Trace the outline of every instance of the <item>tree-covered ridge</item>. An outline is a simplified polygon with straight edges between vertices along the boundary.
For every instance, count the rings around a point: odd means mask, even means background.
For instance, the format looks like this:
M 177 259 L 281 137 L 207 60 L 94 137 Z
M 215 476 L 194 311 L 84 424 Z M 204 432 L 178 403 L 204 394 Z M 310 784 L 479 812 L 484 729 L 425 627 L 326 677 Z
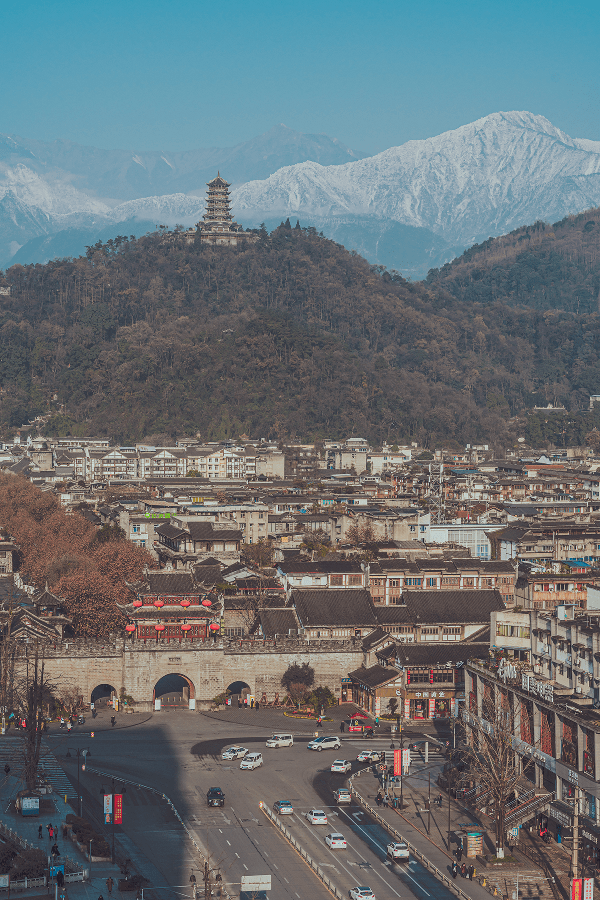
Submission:
M 5 280 L 12 294 L 0 297 L 0 420 L 6 430 L 50 409 L 53 413 L 47 432 L 106 435 L 121 442 L 186 433 L 213 440 L 234 436 L 320 438 L 358 434 L 377 442 L 387 438 L 425 442 L 506 441 L 508 419 L 539 403 L 564 402 L 573 413 L 587 408 L 589 392 L 600 392 L 599 324 L 597 315 L 540 312 L 498 302 L 481 304 L 457 299 L 442 283 L 411 284 L 309 230 L 284 225 L 247 248 L 219 248 L 185 243 L 181 236 L 158 233 L 136 240 L 121 239 L 91 248 L 85 258 L 8 269 Z M 574 431 L 591 428 L 583 419 Z
M 600 301 L 600 209 L 591 209 L 579 215 L 570 216 L 553 225 L 540 222 L 516 230 L 507 235 L 471 247 L 455 260 L 438 270 L 430 270 L 427 281 L 433 287 L 442 286 L 458 299 L 486 304 L 498 301 L 509 304 L 530 307 L 542 310 L 558 309 L 587 314 L 598 313 Z

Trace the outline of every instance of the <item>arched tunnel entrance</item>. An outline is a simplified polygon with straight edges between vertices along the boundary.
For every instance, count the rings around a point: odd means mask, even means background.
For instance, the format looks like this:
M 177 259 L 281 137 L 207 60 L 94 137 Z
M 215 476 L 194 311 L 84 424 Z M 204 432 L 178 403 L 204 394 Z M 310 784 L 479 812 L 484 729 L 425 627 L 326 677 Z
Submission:
M 161 678 L 156 684 L 154 689 L 153 696 L 154 706 L 155 710 L 179 708 L 195 709 L 195 691 L 193 683 L 188 677 L 177 673 L 169 673 Z
M 251 688 L 246 682 L 239 680 L 231 683 L 227 688 L 227 693 L 231 698 L 231 704 L 233 707 L 243 705 L 245 699 L 252 695 Z
M 102 707 L 113 705 L 113 699 L 118 696 L 116 689 L 111 684 L 101 684 L 94 688 L 91 694 L 91 701 L 96 709 Z

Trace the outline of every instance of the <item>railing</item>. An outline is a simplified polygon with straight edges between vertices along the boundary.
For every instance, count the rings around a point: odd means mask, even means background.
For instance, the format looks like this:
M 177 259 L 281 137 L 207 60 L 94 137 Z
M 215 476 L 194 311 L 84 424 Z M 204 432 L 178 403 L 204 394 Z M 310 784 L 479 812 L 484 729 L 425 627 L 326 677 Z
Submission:
M 531 789 L 513 800 L 508 802 L 505 806 L 505 810 L 508 811 L 512 810 L 526 802 L 535 795 L 535 790 Z
M 261 803 L 261 808 L 264 813 L 279 830 L 310 867 L 327 889 L 339 900 L 345 900 L 346 894 L 340 891 L 318 864 L 314 861 L 280 820 L 266 804 Z
M 505 823 L 507 827 L 514 826 L 517 820 L 525 813 L 529 816 L 536 810 L 548 805 L 555 799 L 555 793 L 550 793 L 543 795 L 537 795 L 532 799 L 514 809 L 510 814 L 505 817 Z
M 552 872 L 546 861 L 536 849 L 529 847 L 520 840 L 516 845 L 518 850 L 542 870 L 549 884 L 555 900 L 563 900 L 562 895 L 556 885 L 555 877 Z
M 360 770 L 349 779 L 351 793 L 355 796 L 361 806 L 368 811 L 371 816 L 397 841 L 401 841 L 407 844 L 412 855 L 452 893 L 460 900 L 472 900 L 469 896 L 458 887 L 450 877 L 442 872 L 421 853 L 402 835 L 396 830 L 371 807 L 355 788 L 353 782 L 354 778 L 361 775 L 361 771 L 370 771 L 368 770 Z
M 10 841 L 23 849 L 31 850 L 34 849 L 39 849 L 39 845 L 33 844 L 29 842 L 15 831 L 4 823 L 0 821 L 0 833 L 7 837 Z M 69 872 L 65 871 L 65 880 L 79 881 L 85 880 L 87 870 L 79 871 L 78 870 L 80 864 L 72 860 L 67 856 L 61 856 L 61 861 L 65 866 L 65 870 L 69 868 Z M 16 882 L 11 882 L 11 888 Z M 29 879 L 30 884 L 33 879 Z

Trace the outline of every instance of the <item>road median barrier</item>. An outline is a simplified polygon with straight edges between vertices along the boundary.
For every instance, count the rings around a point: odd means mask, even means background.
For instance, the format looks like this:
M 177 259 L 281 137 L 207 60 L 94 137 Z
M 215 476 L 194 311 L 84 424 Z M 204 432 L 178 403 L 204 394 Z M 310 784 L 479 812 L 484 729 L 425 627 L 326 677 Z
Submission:
M 360 770 L 348 780 L 351 793 L 363 808 L 397 841 L 404 841 L 408 846 L 411 854 L 432 874 L 460 900 L 472 900 L 472 898 L 459 887 L 450 876 L 445 874 L 440 870 L 399 832 L 388 822 L 381 816 L 377 812 L 359 793 L 354 786 L 353 782 L 355 778 L 361 774 Z
M 262 801 L 258 804 L 262 811 L 278 829 L 286 839 L 312 870 L 327 889 L 339 900 L 347 900 L 347 895 L 339 890 L 329 877 L 322 869 L 312 858 L 295 838 L 276 814 Z

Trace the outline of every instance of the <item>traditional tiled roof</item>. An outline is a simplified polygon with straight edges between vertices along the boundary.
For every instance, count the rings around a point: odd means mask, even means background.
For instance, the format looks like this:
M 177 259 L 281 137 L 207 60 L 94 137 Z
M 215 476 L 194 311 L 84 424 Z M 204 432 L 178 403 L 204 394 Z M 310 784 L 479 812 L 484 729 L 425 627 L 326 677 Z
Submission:
M 410 619 L 418 624 L 457 623 L 489 623 L 491 612 L 506 609 L 499 590 L 475 590 L 453 591 L 436 590 L 434 591 L 405 591 L 403 596 Z
M 146 582 L 147 588 L 145 592 L 149 594 L 172 595 L 182 595 L 195 593 L 199 592 L 197 586 L 191 573 L 187 572 L 167 572 L 153 573 L 149 572 L 146 577 Z
M 354 682 L 358 682 L 368 687 L 374 688 L 398 678 L 400 673 L 394 668 L 375 665 L 368 668 L 362 667 L 347 674 Z
M 363 589 L 316 589 L 312 590 L 292 590 L 290 605 L 295 606 L 298 617 L 303 627 L 321 627 L 366 626 L 375 627 L 377 623 L 375 612 L 369 592 Z
M 299 624 L 294 609 L 288 608 L 271 608 L 260 610 L 259 617 L 260 624 L 264 635 L 268 638 L 272 638 L 276 635 L 284 636 L 288 636 L 290 630 L 298 630 Z
M 397 658 L 404 667 L 441 666 L 450 663 L 454 665 L 460 662 L 464 662 L 473 657 L 481 658 L 489 656 L 489 642 L 483 642 L 468 644 L 458 643 L 436 643 L 400 644 L 396 645 L 395 651 L 388 647 L 378 655 L 390 659 Z

